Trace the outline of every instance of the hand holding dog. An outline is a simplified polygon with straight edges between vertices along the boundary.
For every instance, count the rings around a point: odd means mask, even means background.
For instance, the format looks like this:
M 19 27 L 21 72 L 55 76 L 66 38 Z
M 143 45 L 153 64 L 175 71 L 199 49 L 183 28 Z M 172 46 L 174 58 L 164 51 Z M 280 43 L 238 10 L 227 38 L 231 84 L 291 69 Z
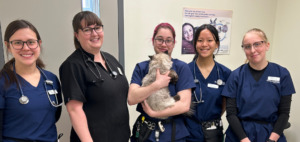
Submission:
M 159 88 L 163 88 L 168 86 L 170 82 L 171 78 L 171 77 L 168 76 L 170 72 L 171 71 L 168 71 L 164 74 L 160 74 L 160 69 L 156 69 L 156 78 L 155 82 Z

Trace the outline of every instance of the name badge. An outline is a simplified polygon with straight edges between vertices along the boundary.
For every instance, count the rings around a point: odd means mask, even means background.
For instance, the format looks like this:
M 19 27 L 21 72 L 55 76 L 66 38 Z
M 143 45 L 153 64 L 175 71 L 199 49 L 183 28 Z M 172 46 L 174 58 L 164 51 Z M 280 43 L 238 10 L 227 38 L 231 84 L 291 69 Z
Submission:
M 268 81 L 269 82 L 276 83 L 280 83 L 280 78 L 278 77 L 268 76 L 267 82 Z
M 56 89 L 54 90 L 48 90 L 48 94 L 50 95 L 54 95 L 58 93 Z
M 213 88 L 218 89 L 220 87 L 218 85 L 209 83 L 208 84 L 207 86 L 210 88 Z
M 122 70 L 118 67 L 117 68 L 118 70 L 120 75 L 124 75 L 123 74 Z

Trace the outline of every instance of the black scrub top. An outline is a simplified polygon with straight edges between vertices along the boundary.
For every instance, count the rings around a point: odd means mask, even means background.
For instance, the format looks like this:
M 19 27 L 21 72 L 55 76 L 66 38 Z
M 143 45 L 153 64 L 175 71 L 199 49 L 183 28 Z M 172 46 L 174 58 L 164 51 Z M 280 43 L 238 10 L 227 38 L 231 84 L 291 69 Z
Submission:
M 94 142 L 128 142 L 130 134 L 129 119 L 129 114 L 127 104 L 127 97 L 129 85 L 124 73 L 122 65 L 110 54 L 101 51 L 102 55 L 106 60 L 107 71 L 100 63 L 93 63 L 94 57 L 93 55 L 86 52 L 81 48 L 79 48 L 72 53 L 63 63 L 60 67 L 59 71 L 65 104 L 67 104 L 69 100 L 75 100 L 83 102 L 83 109 L 86 115 L 88 124 L 89 130 Z M 72 127 L 70 139 L 71 142 L 80 142 L 79 138 Z M 118 75 L 114 76 L 110 75 L 112 71 L 116 71 Z M 97 66 L 98 70 L 94 67 Z

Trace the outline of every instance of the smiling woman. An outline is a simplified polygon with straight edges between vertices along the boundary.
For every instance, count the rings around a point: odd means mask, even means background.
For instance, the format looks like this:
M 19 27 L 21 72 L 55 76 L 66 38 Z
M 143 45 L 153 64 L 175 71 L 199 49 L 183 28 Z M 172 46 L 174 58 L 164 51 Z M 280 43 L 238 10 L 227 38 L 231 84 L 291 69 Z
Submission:
M 194 44 L 194 48 L 196 52 L 194 59 L 189 64 L 190 70 L 192 71 L 195 84 L 196 84 L 196 88 L 193 92 L 193 100 L 192 100 L 196 107 L 194 115 L 190 117 L 185 117 L 186 124 L 189 131 L 191 135 L 187 138 L 187 142 L 194 141 L 217 142 L 222 142 L 223 138 L 223 129 L 221 117 L 225 110 L 225 99 L 220 95 L 228 78 L 231 72 L 230 69 L 219 63 L 214 59 L 214 51 L 218 49 L 220 45 L 220 41 L 219 34 L 216 28 L 209 24 L 203 24 L 196 30 L 195 35 L 193 40 Z
M 287 69 L 275 63 L 269 62 L 266 58 L 266 52 L 269 50 L 270 44 L 266 35 L 261 29 L 253 28 L 244 35 L 242 42 L 242 46 L 249 63 L 242 65 L 232 72 L 223 90 L 222 94 L 226 99 L 226 108 L 227 116 L 226 116 L 230 126 L 226 132 L 226 141 L 230 142 L 233 141 L 241 141 L 246 142 L 250 141 L 285 142 L 287 141 L 283 132 L 287 125 L 289 118 L 292 96 L 295 92 L 295 90 L 291 76 Z
M 7 26 L 4 37 L 4 42 L 8 53 L 11 54 L 13 58 L 6 63 L 0 73 L 0 125 L 0 141 L 6 142 L 11 141 L 57 141 L 57 132 L 55 124 L 59 119 L 61 112 L 61 105 L 57 105 L 62 102 L 60 87 L 60 85 L 57 77 L 52 73 L 43 69 L 45 66 L 40 58 L 41 44 L 42 43 L 41 38 L 36 28 L 29 22 L 25 20 L 14 20 Z M 51 101 L 56 99 L 56 105 Z
M 84 11 L 76 14 L 73 19 L 74 41 L 76 50 L 64 61 L 60 67 L 60 77 L 65 100 L 66 107 L 71 119 L 72 127 L 70 139 L 71 142 L 89 141 L 100 142 L 109 142 L 128 141 L 130 135 L 129 120 L 129 113 L 127 107 L 127 101 L 128 83 L 123 68 L 119 62 L 110 54 L 101 50 L 104 37 L 103 25 L 102 22 L 97 15 L 89 11 Z M 119 89 L 112 89 L 113 86 Z
M 146 86 L 142 86 L 142 81 L 149 72 L 150 74 L 149 67 L 150 61 L 144 61 L 137 64 L 133 72 L 130 86 L 128 96 L 128 104 L 133 105 L 138 104 L 136 110 L 141 113 L 133 127 L 133 131 L 131 139 L 132 142 L 151 141 L 174 141 L 178 142 L 185 141 L 185 139 L 188 134 L 188 132 L 182 120 L 183 116 L 179 114 L 181 114 L 189 111 L 191 102 L 191 88 L 195 87 L 191 73 L 188 68 L 187 64 L 180 60 L 171 58 L 172 52 L 175 46 L 175 37 L 176 35 L 173 26 L 168 23 L 161 23 L 156 26 L 152 38 L 152 43 L 154 50 L 156 54 L 163 53 L 168 53 L 169 57 L 173 63 L 171 69 L 175 70 L 179 77 L 176 84 L 171 83 L 169 84 L 171 78 L 168 76 L 169 72 L 164 74 L 160 74 L 159 69 L 156 72 L 156 80 L 150 84 Z M 161 88 L 165 88 L 166 86 L 169 90 L 171 96 L 179 95 L 181 99 L 172 106 L 160 111 L 155 111 L 149 106 L 145 100 L 155 92 L 158 92 Z M 168 118 L 163 120 L 158 118 Z M 152 128 L 147 129 L 147 125 Z

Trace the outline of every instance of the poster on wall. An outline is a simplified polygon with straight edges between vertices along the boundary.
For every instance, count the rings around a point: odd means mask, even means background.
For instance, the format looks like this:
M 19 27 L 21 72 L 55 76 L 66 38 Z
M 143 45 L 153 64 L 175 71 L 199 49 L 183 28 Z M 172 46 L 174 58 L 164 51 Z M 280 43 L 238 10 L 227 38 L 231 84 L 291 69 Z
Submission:
M 183 14 L 182 35 L 182 54 L 195 54 L 194 48 L 193 45 L 193 36 L 197 28 L 201 26 L 203 24 L 210 24 L 214 26 L 215 26 L 218 31 L 219 36 L 220 40 L 220 45 L 219 49 L 215 51 L 215 54 L 229 54 L 230 48 L 231 23 L 232 19 L 232 10 L 215 10 L 207 9 L 187 8 L 183 8 Z

